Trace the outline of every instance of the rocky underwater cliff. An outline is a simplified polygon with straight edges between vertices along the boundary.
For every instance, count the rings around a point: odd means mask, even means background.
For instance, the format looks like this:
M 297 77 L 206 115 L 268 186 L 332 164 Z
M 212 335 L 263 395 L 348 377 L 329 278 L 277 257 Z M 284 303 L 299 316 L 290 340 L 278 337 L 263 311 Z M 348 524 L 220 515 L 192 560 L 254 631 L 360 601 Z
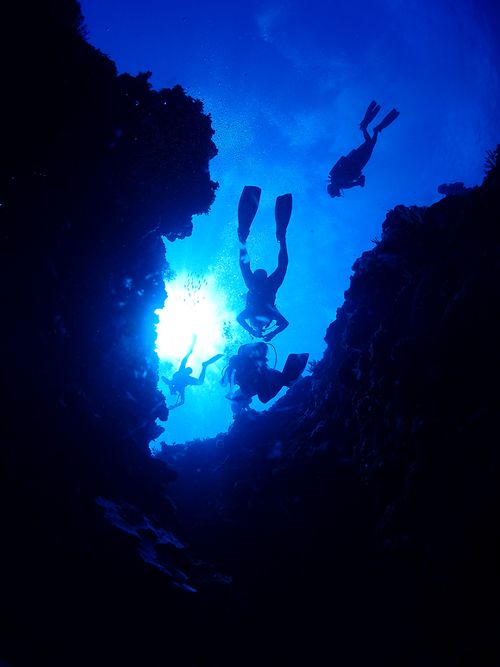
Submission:
M 482 185 L 444 199 L 427 208 L 396 206 L 384 220 L 380 239 L 355 262 L 345 301 L 326 333 L 327 350 L 322 360 L 265 413 L 240 414 L 227 434 L 211 440 L 163 448 L 161 456 L 180 476 L 171 491 L 189 544 L 232 576 L 237 602 L 231 597 L 227 622 L 239 646 L 245 646 L 254 664 L 493 665 L 498 662 L 499 511 L 499 456 L 497 442 L 499 348 L 498 287 L 499 283 L 499 148 L 489 154 L 489 170 Z
M 98 665 L 205 667 L 228 665 L 498 665 L 500 570 L 498 415 L 499 339 L 500 165 L 498 148 L 490 153 L 484 182 L 426 208 L 396 206 L 383 221 L 380 239 L 356 261 L 345 301 L 324 336 L 328 347 L 322 360 L 265 413 L 245 412 L 219 437 L 165 448 L 153 459 L 147 445 L 158 434 L 157 419 L 167 416 L 163 397 L 157 390 L 158 362 L 154 353 L 154 310 L 162 304 L 166 266 L 162 237 L 181 239 L 191 233 L 193 215 L 208 212 L 218 187 L 209 176 L 209 161 L 216 153 L 209 115 L 180 88 L 152 91 L 147 75 L 118 75 L 112 62 L 86 42 L 78 3 L 68 0 L 23 3 L 8 19 L 12 34 L 22 35 L 10 57 L 30 65 L 30 82 L 11 69 L 5 81 L 8 122 L 2 126 L 3 154 L 0 182 L 4 321 L 4 390 L 0 468 L 1 509 L 0 661 L 12 667 Z

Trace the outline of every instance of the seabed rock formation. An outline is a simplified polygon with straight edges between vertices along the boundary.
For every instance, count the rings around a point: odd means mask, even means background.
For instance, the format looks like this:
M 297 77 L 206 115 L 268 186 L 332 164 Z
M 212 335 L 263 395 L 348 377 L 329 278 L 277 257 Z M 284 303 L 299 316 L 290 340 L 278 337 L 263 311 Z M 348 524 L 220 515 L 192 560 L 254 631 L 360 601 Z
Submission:
M 154 310 L 162 304 L 165 266 L 162 237 L 181 238 L 190 233 L 192 216 L 209 210 L 218 184 L 211 182 L 207 165 L 215 153 L 209 116 L 180 87 L 155 92 L 146 75 L 118 77 L 111 61 L 85 42 L 76 1 L 26 2 L 9 17 L 20 60 L 25 56 L 33 75 L 29 84 L 11 69 L 4 82 L 9 120 L 2 128 L 4 150 L 0 180 L 4 323 L 4 411 L 0 457 L 1 521 L 0 660 L 10 667 L 100 665 L 200 667 L 247 665 L 497 666 L 499 662 L 499 459 L 497 437 L 499 357 L 499 149 L 491 153 L 484 183 L 425 208 L 396 206 L 385 219 L 380 240 L 357 260 L 343 306 L 326 333 L 327 350 L 322 361 L 267 412 L 243 414 L 218 438 L 165 448 L 153 459 L 147 445 L 157 434 L 156 419 L 166 417 L 154 352 Z

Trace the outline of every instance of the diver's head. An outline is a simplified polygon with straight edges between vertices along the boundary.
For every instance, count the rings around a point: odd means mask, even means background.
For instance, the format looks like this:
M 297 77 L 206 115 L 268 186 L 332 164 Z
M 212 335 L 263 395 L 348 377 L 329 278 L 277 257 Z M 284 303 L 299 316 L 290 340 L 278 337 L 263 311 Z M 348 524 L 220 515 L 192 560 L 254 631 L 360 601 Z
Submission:
M 340 187 L 339 187 L 332 181 L 328 184 L 327 189 L 327 191 L 329 195 L 333 198 L 342 196 L 342 193 Z
M 190 367 L 186 367 L 184 370 L 187 375 L 191 375 L 193 371 L 194 370 Z
M 238 355 L 253 359 L 258 358 L 265 358 L 267 354 L 267 343 L 259 341 L 254 343 L 247 343 L 240 346 L 238 350 Z
M 252 361 L 254 363 L 260 364 L 262 362 L 267 362 L 267 344 L 261 341 L 249 344 L 247 355 Z
M 253 274 L 254 278 L 257 283 L 264 283 L 266 280 L 268 276 L 267 272 L 263 269 L 256 269 Z
M 254 344 L 253 351 L 253 355 L 254 357 L 265 358 L 267 354 L 267 344 L 264 342 L 257 342 L 255 343 Z

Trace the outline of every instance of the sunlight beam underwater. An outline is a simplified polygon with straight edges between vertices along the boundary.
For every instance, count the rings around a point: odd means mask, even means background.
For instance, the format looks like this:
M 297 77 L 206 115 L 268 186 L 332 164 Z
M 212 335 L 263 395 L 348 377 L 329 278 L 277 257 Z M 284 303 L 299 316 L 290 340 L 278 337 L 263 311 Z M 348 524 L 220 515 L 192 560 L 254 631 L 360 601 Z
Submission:
M 159 318 L 156 328 L 157 336 L 155 349 L 161 363 L 170 365 L 176 371 L 196 335 L 196 342 L 188 363 L 193 369 L 195 375 L 203 362 L 219 353 L 224 353 L 228 343 L 226 332 L 229 324 L 235 320 L 235 313 L 228 309 L 226 292 L 218 285 L 214 275 L 196 276 L 184 270 L 176 275 L 174 279 L 164 283 L 167 295 L 163 308 L 155 311 Z

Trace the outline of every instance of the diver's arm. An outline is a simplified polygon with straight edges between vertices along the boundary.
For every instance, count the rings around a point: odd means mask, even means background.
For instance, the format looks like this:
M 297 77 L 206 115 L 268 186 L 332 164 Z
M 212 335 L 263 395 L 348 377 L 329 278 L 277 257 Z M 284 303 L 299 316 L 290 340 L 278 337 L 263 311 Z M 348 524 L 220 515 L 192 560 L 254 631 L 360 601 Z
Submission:
M 202 369 L 200 374 L 198 378 L 190 378 L 188 383 L 191 385 L 202 385 L 204 382 L 206 374 L 207 367 L 207 363 L 203 361 L 202 365 Z
M 364 143 L 357 148 L 351 151 L 352 158 L 351 159 L 352 163 L 355 164 L 359 175 L 370 159 L 377 140 L 377 134 L 375 131 L 372 138 L 367 132 L 366 134 Z M 356 178 L 356 174 L 352 174 L 352 181 Z
M 178 397 L 175 404 L 171 406 L 167 406 L 168 410 L 172 410 L 184 404 L 184 400 L 185 396 L 184 395 L 184 391 L 180 391 L 178 394 Z
M 259 337 L 260 333 L 250 325 L 247 321 L 248 316 L 248 312 L 246 309 L 240 313 L 236 318 L 238 323 L 248 332 L 255 337 Z
M 273 338 L 279 333 L 289 326 L 289 322 L 284 317 L 281 313 L 278 313 L 276 320 L 276 325 L 274 329 L 269 333 L 264 336 L 263 339 L 265 342 L 269 342 Z

